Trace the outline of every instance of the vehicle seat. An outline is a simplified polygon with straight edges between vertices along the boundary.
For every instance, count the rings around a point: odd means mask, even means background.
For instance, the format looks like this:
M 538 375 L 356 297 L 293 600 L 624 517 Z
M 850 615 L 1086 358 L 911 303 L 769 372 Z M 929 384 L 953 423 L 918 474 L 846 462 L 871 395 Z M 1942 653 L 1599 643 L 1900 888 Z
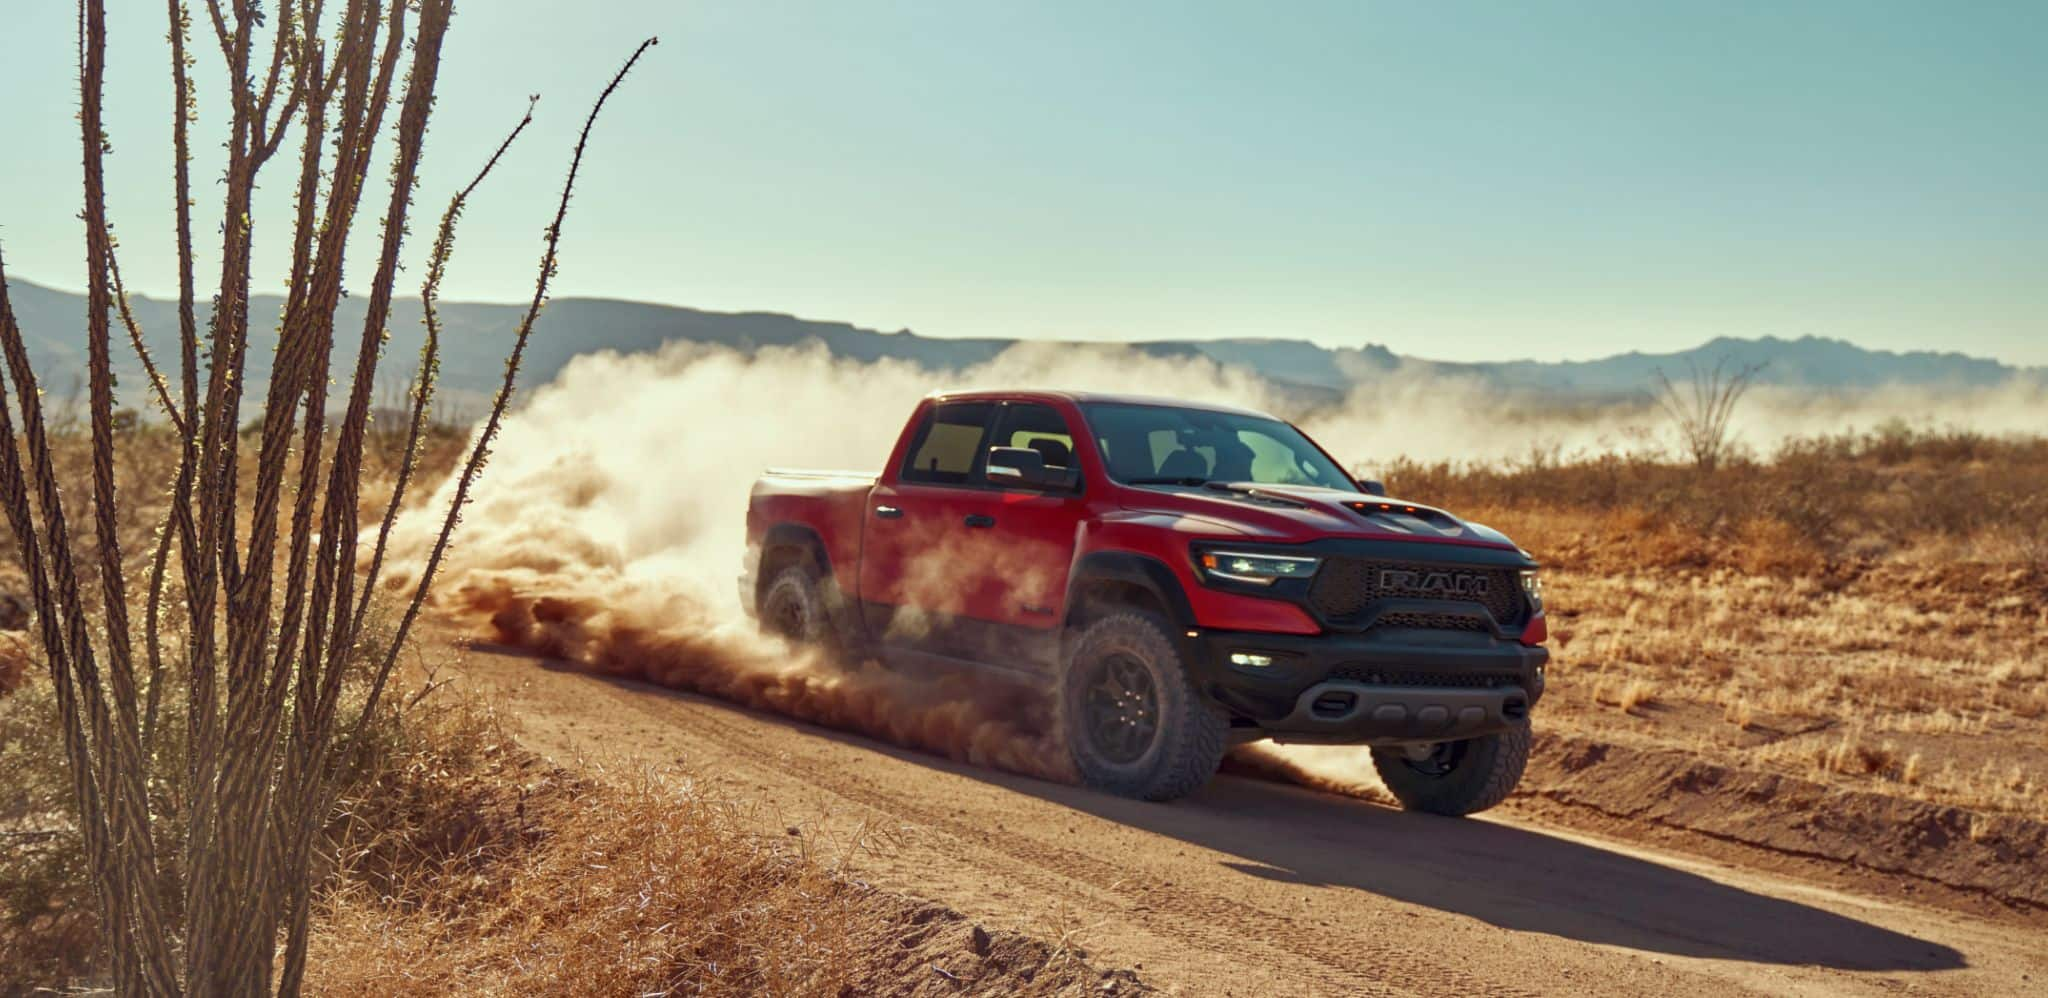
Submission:
M 1027 446 L 1040 453 L 1046 466 L 1050 468 L 1065 468 L 1071 466 L 1072 452 L 1068 445 L 1058 440 L 1047 438 L 1038 438 L 1028 442 Z
M 1249 447 L 1237 439 L 1226 438 L 1215 445 L 1216 458 L 1214 467 L 1208 477 L 1221 481 L 1249 481 L 1253 479 L 1252 465 L 1256 459 L 1256 453 Z
M 1184 447 L 1168 455 L 1160 465 L 1156 476 L 1166 478 L 1207 478 L 1209 471 L 1209 462 L 1192 449 Z

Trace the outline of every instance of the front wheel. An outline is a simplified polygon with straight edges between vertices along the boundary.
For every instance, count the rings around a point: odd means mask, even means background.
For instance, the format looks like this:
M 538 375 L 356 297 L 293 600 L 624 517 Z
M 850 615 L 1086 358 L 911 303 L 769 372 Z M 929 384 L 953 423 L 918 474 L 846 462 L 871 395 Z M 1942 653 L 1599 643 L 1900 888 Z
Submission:
M 1463 816 L 1482 811 L 1501 803 L 1519 782 L 1529 756 L 1531 735 L 1526 720 L 1498 733 L 1471 739 L 1420 746 L 1373 748 L 1370 752 L 1382 781 L 1405 809 L 1451 816 Z
M 1156 801 L 1176 799 L 1196 791 L 1215 773 L 1225 750 L 1227 719 L 1194 688 L 1162 623 L 1148 614 L 1125 610 L 1089 623 L 1066 656 L 1058 692 L 1059 727 L 1077 771 L 1086 785 L 1118 795 Z

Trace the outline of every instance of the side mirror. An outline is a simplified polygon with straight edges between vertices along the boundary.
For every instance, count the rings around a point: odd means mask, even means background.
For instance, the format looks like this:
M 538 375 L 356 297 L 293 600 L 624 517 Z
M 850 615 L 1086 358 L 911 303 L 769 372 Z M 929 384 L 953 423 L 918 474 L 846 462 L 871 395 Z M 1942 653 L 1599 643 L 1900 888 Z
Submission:
M 1357 484 L 1365 493 L 1375 496 L 1383 497 L 1387 495 L 1386 489 L 1382 481 L 1370 479 L 1358 479 Z
M 1075 468 L 1050 468 L 1045 463 L 1043 454 L 1034 448 L 994 447 L 989 450 L 985 475 L 988 481 L 999 486 L 1049 492 L 1071 490 L 1078 477 Z

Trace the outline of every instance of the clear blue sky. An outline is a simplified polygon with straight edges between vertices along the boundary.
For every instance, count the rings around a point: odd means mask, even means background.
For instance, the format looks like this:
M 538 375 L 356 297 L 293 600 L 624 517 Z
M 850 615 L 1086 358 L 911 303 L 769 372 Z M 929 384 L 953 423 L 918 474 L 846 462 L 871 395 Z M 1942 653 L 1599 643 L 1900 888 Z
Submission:
M 2048 3 L 1661 3 L 719 2 L 472 0 L 458 7 L 412 242 L 418 261 L 441 205 L 538 90 L 542 118 L 468 215 L 449 297 L 513 301 L 530 285 L 539 236 L 577 124 L 598 86 L 642 35 L 663 37 L 602 124 L 568 233 L 558 291 L 738 310 L 773 310 L 935 335 L 1105 338 L 1285 336 L 1454 359 L 1579 357 L 1688 346 L 1715 335 L 1832 335 L 1876 347 L 1957 349 L 2035 365 L 2048 358 Z M 0 242 L 12 274 L 63 287 L 80 287 L 71 4 L 12 3 L 0 18 Z M 131 286 L 159 295 L 172 290 L 163 4 L 119 3 L 115 12 L 110 101 L 115 216 Z M 280 156 L 257 224 L 278 233 L 293 167 Z M 203 155 L 217 155 L 222 105 L 202 104 Z M 210 200 L 216 168 L 202 158 L 196 190 Z M 221 60 L 205 35 L 194 48 L 210 74 Z

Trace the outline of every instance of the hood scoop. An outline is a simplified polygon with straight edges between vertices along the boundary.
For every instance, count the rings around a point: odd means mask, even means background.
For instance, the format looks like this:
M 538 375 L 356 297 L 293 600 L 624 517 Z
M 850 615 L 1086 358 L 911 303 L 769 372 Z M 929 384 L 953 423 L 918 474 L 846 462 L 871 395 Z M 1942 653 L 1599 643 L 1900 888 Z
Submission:
M 1251 483 L 1207 482 L 1203 487 L 1209 490 L 1228 494 L 1232 497 L 1265 505 L 1293 509 L 1306 509 L 1313 508 L 1310 504 L 1260 488 Z
M 1377 527 L 1392 532 L 1435 537 L 1460 537 L 1467 532 L 1464 524 L 1448 514 L 1432 508 L 1394 501 L 1376 500 L 1346 501 L 1344 505 Z

